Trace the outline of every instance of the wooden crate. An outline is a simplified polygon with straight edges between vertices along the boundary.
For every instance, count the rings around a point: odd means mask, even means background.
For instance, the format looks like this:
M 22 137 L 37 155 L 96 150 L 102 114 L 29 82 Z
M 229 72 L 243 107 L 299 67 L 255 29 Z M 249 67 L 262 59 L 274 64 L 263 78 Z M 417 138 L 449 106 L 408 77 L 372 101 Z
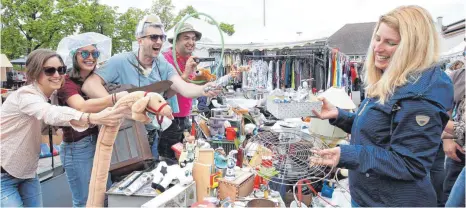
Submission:
M 231 200 L 235 200 L 239 197 L 245 197 L 251 194 L 253 190 L 254 180 L 254 174 L 250 172 L 247 172 L 237 171 L 236 174 L 237 177 L 232 181 L 226 180 L 223 178 L 219 180 L 218 195 L 220 199 L 221 200 L 226 199 L 224 198 L 230 197 Z

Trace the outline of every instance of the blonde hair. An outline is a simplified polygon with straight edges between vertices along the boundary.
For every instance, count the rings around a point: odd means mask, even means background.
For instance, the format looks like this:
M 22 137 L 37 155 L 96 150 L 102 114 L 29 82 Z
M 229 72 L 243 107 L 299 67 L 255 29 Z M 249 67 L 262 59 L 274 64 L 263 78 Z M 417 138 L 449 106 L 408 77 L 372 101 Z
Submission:
M 386 14 L 381 16 L 374 30 L 370 46 L 367 53 L 367 58 L 365 62 L 365 84 L 368 97 L 379 98 L 378 102 L 382 104 L 392 96 L 397 87 L 405 85 L 408 81 L 419 78 L 420 74 L 438 61 L 439 57 L 439 42 L 438 35 L 431 16 L 428 11 L 421 7 L 417 6 L 403 6 L 395 9 Z M 373 49 L 376 33 L 379 27 L 383 23 L 397 31 L 400 35 L 401 39 L 397 48 L 393 55 L 387 68 L 383 71 L 375 67 L 375 55 Z

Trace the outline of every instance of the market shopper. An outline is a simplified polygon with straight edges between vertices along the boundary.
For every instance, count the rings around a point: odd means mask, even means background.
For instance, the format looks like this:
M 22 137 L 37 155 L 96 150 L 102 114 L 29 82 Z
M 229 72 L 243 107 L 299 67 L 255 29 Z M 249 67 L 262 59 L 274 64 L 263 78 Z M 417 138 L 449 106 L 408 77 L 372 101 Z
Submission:
M 464 128 L 465 106 L 465 69 L 463 60 L 457 60 L 451 66 L 461 66 L 458 68 L 454 68 L 449 75 L 454 85 L 454 97 L 455 107 L 452 114 L 453 120 L 450 120 L 447 125 L 442 136 L 443 148 L 447 157 L 445 164 L 445 177 L 443 183 L 443 191 L 445 196 L 450 200 L 449 196 L 455 183 L 455 182 L 465 166 L 465 126 Z M 464 197 L 463 199 L 463 206 L 464 204 Z
M 174 37 L 168 38 L 168 42 L 174 45 L 163 53 L 165 59 L 174 67 L 176 67 L 174 62 L 173 51 L 175 49 L 177 61 L 181 74 L 179 74 L 183 80 L 189 82 L 194 76 L 193 74 L 197 64 L 193 65 L 196 62 L 190 62 L 190 59 L 196 58 L 193 55 L 197 41 L 201 39 L 202 33 L 194 29 L 192 25 L 188 23 L 184 23 L 180 29 L 176 39 L 176 43 L 173 43 Z M 165 131 L 161 132 L 160 139 L 162 141 L 159 145 L 158 150 L 160 155 L 166 158 L 175 159 L 175 153 L 170 147 L 178 142 L 182 142 L 184 137 L 183 132 L 190 127 L 189 118 L 190 114 L 191 114 L 192 98 L 188 98 L 179 93 L 176 94 L 179 106 L 179 112 L 173 114 L 174 118 L 173 123 Z M 236 71 L 231 74 L 236 77 Z
M 101 62 L 110 57 L 111 51 L 111 39 L 103 35 L 96 33 L 85 33 L 66 37 L 60 41 L 57 51 L 61 54 L 67 66 L 72 66 L 65 78 L 65 83 L 58 91 L 58 101 L 60 106 L 68 106 L 83 112 L 90 113 L 98 112 L 106 108 L 114 105 L 116 101 L 129 93 L 125 91 L 100 98 L 94 99 L 89 99 L 81 90 L 83 82 L 93 73 L 96 68 L 98 62 Z M 83 132 L 79 132 L 70 127 L 63 127 L 63 139 L 60 150 L 60 158 L 66 173 L 72 196 L 72 202 L 74 207 L 84 207 L 87 201 L 89 185 L 93 164 L 99 130 L 95 125 Z M 111 180 L 109 179 L 107 185 L 108 189 L 111 185 Z
M 118 54 L 109 59 L 100 69 L 87 78 L 83 86 L 83 92 L 92 98 L 108 96 L 108 93 L 103 85 L 108 83 L 119 84 L 129 84 L 140 87 L 164 80 L 169 80 L 173 82 L 171 89 L 173 92 L 167 94 L 175 95 L 175 93 L 179 93 L 186 97 L 193 98 L 201 96 L 216 96 L 219 91 L 213 91 L 203 92 L 206 87 L 214 85 L 213 83 L 208 83 L 204 85 L 197 85 L 186 82 L 176 71 L 171 64 L 168 63 L 160 52 L 162 45 L 166 38 L 163 25 L 159 17 L 155 15 L 147 15 L 139 23 L 136 29 L 136 36 L 139 46 L 137 52 L 126 52 Z M 179 102 L 176 96 L 166 99 L 174 113 L 179 113 Z M 154 136 L 152 151 L 154 158 L 158 159 L 157 146 L 158 142 L 156 136 Z M 186 67 L 191 71 L 198 65 L 192 58 L 187 61 Z M 152 124 L 145 127 L 150 131 L 154 131 L 156 129 Z
M 440 144 L 440 137 L 449 117 L 447 113 L 453 106 L 453 86 L 446 74 L 437 66 L 439 42 L 438 37 L 431 15 L 424 9 L 418 6 L 401 6 L 380 17 L 373 34 L 365 65 L 366 69 L 366 88 L 367 96 L 357 113 L 350 113 L 337 108 L 323 98 L 322 112 L 314 112 L 320 119 L 330 119 L 331 124 L 335 125 L 352 134 L 350 144 L 323 150 L 315 150 L 311 158 L 311 163 L 348 168 L 352 202 L 354 206 L 372 207 L 391 206 L 437 206 L 435 191 L 428 175 Z
M 57 126 L 70 126 L 78 132 L 83 132 L 92 124 L 112 126 L 118 125 L 126 108 L 120 108 L 112 111 L 106 110 L 96 113 L 84 113 L 69 107 L 56 106 L 57 101 L 56 91 L 63 85 L 66 68 L 60 56 L 51 50 L 39 49 L 30 53 L 26 62 L 27 75 L 29 84 L 12 93 L 2 105 L 0 116 L 0 124 L 2 128 L 0 137 L 1 153 L 1 207 L 33 207 L 42 206 L 42 197 L 41 186 L 36 173 L 40 154 L 41 134 L 42 124 Z

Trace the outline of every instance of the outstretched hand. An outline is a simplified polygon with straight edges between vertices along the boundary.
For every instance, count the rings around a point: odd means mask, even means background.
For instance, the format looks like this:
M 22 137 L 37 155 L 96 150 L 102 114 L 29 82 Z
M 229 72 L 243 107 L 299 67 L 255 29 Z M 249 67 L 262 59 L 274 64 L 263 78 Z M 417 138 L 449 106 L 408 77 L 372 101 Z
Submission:
M 311 152 L 314 154 L 310 156 L 311 165 L 322 165 L 334 167 L 338 165 L 340 158 L 341 151 L 340 147 L 334 147 L 334 148 L 319 150 L 312 149 Z
M 215 83 L 211 82 L 205 84 L 203 89 L 206 90 L 204 89 L 209 88 L 212 90 L 205 91 L 203 92 L 203 96 L 212 97 L 216 97 L 222 92 L 222 88 L 217 86 Z
M 116 126 L 120 124 L 122 120 L 128 112 L 130 110 L 128 106 L 122 106 L 115 109 L 111 110 L 111 108 L 108 108 L 98 113 L 92 114 L 91 114 L 89 119 L 92 124 L 102 125 L 109 126 Z
M 333 119 L 338 117 L 338 109 L 333 105 L 325 98 L 323 97 L 319 97 L 318 99 L 323 102 L 322 109 L 320 113 L 314 110 L 312 110 L 315 116 L 321 119 Z

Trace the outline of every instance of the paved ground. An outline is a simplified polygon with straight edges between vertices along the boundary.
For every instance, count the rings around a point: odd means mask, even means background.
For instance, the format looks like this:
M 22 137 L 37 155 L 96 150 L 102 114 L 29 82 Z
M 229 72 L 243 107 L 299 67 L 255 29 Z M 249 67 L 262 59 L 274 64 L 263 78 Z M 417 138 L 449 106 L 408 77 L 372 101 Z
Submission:
M 37 171 L 37 175 L 38 174 L 41 181 L 46 178 L 47 178 L 48 173 L 51 173 L 52 168 L 51 163 L 51 157 L 47 157 L 49 158 L 43 158 L 39 159 L 39 163 Z M 60 156 L 58 155 L 56 156 L 54 156 L 54 164 L 55 168 L 62 168 L 62 164 L 60 160 Z

